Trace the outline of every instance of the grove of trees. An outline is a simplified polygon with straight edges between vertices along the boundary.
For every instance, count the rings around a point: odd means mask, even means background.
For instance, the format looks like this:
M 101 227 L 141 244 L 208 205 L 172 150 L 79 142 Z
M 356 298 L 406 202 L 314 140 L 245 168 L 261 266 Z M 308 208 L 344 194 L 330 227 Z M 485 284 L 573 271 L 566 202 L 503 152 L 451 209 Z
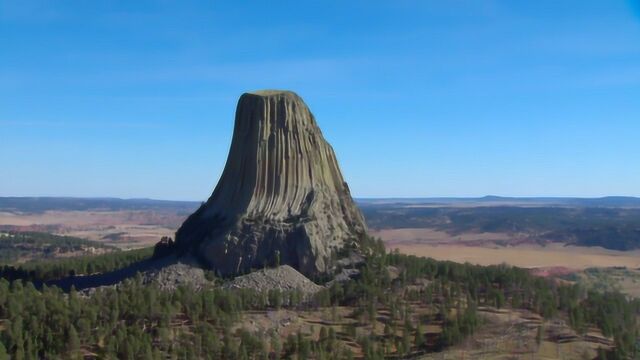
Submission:
M 579 333 L 591 325 L 598 327 L 615 341 L 615 350 L 601 355 L 616 360 L 636 357 L 635 340 L 638 336 L 637 316 L 640 312 L 640 302 L 628 299 L 621 294 L 586 291 L 575 285 L 561 285 L 546 279 L 532 276 L 525 270 L 504 265 L 486 267 L 435 260 L 385 252 L 382 242 L 370 239 L 362 247 L 367 255 L 359 278 L 342 283 L 336 283 L 307 300 L 298 292 L 228 290 L 212 285 L 198 291 L 188 287 L 180 287 L 173 291 L 165 291 L 152 284 L 144 284 L 141 275 L 130 279 L 117 286 L 100 288 L 87 292 L 78 292 L 73 289 L 67 293 L 56 287 L 35 284 L 31 281 L 67 275 L 71 270 L 80 273 L 91 259 L 63 262 L 54 267 L 4 270 L 0 282 L 0 359 L 74 359 L 89 356 L 110 359 L 278 359 L 283 358 L 350 359 L 357 355 L 341 341 L 332 327 L 322 328 L 318 339 L 301 332 L 284 338 L 273 332 L 253 333 L 240 326 L 245 312 L 285 307 L 293 310 L 301 309 L 349 307 L 360 323 L 376 324 L 379 309 L 384 308 L 390 314 L 382 332 L 365 334 L 350 326 L 343 332 L 354 338 L 364 358 L 377 359 L 434 351 L 455 344 L 476 331 L 480 324 L 477 306 L 509 307 L 530 309 L 549 319 L 563 315 Z M 92 265 L 95 271 L 110 271 L 139 257 L 151 256 L 148 251 L 124 260 L 102 258 Z M 410 303 L 423 303 L 437 310 L 433 318 L 415 321 Z M 426 338 L 424 329 L 429 320 L 442 324 L 443 330 L 435 341 Z M 394 279 L 390 275 L 389 266 L 399 270 L 399 277 Z M 428 285 L 416 288 L 407 286 L 422 280 Z M 26 272 L 28 276 L 14 276 L 19 272 Z

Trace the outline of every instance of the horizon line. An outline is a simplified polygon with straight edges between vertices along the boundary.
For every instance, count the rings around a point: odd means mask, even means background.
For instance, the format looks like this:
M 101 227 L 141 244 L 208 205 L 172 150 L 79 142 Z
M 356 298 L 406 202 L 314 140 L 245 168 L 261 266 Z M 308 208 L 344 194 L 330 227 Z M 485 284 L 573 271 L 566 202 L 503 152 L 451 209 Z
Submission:
M 490 194 L 479 196 L 353 196 L 353 200 L 445 200 L 449 199 L 454 200 L 458 200 L 501 199 L 562 199 L 566 200 L 571 199 L 583 199 L 592 200 L 618 198 L 635 199 L 640 200 L 640 196 L 632 195 L 613 195 L 591 196 L 559 195 L 519 195 L 515 196 L 505 195 L 496 195 Z M 79 199 L 100 200 L 149 201 L 191 202 L 204 202 L 207 200 L 192 200 L 163 198 L 145 197 L 129 197 L 107 196 L 91 196 L 37 195 L 20 196 L 6 195 L 0 195 L 0 199 L 14 198 L 17 199 Z

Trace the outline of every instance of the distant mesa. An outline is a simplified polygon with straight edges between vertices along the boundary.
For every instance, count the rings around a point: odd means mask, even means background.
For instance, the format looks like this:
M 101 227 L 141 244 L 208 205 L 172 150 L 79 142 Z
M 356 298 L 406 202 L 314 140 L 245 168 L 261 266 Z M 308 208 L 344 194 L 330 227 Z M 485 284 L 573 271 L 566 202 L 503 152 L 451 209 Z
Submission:
M 366 232 L 363 216 L 355 204 L 339 168 L 333 149 L 324 138 L 312 114 L 302 99 L 294 91 L 262 90 L 243 94 L 238 101 L 232 143 L 224 171 L 210 198 L 184 222 L 177 232 L 175 244 L 169 244 L 182 256 L 194 256 L 221 275 L 228 276 L 246 273 L 253 269 L 288 264 L 308 277 L 330 272 L 340 257 L 357 251 Z

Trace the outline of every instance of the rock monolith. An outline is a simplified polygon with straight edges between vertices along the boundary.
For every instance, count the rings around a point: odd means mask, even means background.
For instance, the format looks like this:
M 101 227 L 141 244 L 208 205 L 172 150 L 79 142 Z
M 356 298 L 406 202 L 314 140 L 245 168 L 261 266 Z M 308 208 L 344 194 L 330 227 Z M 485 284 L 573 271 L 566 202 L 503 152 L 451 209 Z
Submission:
M 218 273 L 227 276 L 246 273 L 253 269 L 288 264 L 310 277 L 331 271 L 345 249 L 357 249 L 366 232 L 363 216 L 355 204 L 339 168 L 333 149 L 324 138 L 312 114 L 302 99 L 295 93 L 288 91 L 267 90 L 242 94 L 236 108 L 235 125 L 229 155 L 222 175 L 210 198 L 184 222 L 176 234 L 175 246 L 180 253 L 194 255 Z

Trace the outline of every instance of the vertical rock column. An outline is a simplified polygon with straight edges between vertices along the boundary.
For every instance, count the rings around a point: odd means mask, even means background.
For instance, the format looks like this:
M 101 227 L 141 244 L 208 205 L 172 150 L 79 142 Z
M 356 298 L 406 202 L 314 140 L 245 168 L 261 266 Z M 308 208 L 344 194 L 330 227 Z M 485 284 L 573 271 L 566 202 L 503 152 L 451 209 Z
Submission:
M 330 271 L 338 250 L 346 246 L 356 246 L 366 233 L 366 227 L 362 215 L 351 197 L 349 189 L 341 174 L 333 149 L 325 140 L 313 116 L 302 99 L 293 92 L 267 90 L 243 94 L 238 101 L 232 143 L 224 171 L 211 197 L 193 214 L 186 220 L 176 234 L 176 245 L 182 252 L 195 255 L 222 275 L 231 275 L 277 264 L 289 264 L 308 276 Z

